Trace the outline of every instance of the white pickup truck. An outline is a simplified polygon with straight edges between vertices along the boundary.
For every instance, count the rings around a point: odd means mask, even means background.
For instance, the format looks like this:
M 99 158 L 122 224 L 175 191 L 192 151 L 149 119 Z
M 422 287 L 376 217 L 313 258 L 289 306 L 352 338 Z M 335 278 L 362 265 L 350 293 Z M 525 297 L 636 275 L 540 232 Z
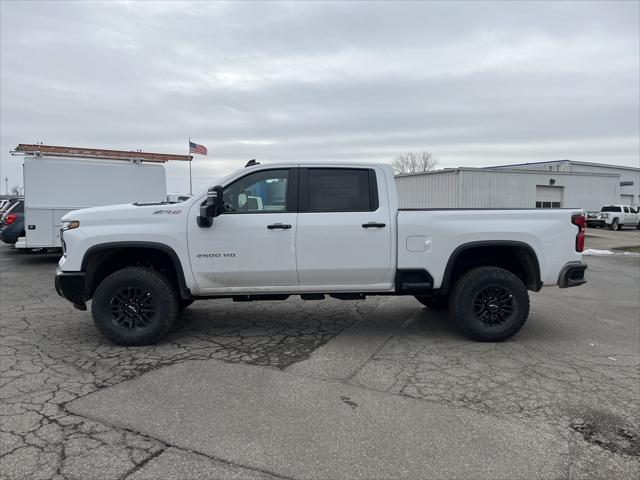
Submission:
M 640 214 L 636 208 L 628 205 L 606 205 L 601 208 L 600 212 L 587 212 L 586 219 L 586 223 L 588 227 L 602 228 L 605 227 L 615 231 L 619 230 L 625 226 L 635 227 L 640 230 Z
M 585 220 L 580 209 L 524 209 L 502 210 L 470 209 L 398 209 L 393 171 L 387 164 L 252 164 L 180 204 L 132 204 L 83 209 L 65 214 L 62 228 L 63 250 L 55 280 L 56 291 L 83 311 L 91 298 L 93 320 L 102 334 L 117 344 L 136 345 L 156 343 L 166 332 L 180 311 L 194 300 L 206 298 L 231 298 L 235 301 L 280 300 L 296 294 L 305 300 L 318 300 L 328 296 L 339 299 L 361 299 L 369 295 L 412 295 L 429 308 L 447 308 L 465 335 L 479 341 L 499 341 L 511 337 L 524 325 L 529 313 L 528 290 L 539 291 L 544 286 L 572 287 L 585 283 L 582 256 Z

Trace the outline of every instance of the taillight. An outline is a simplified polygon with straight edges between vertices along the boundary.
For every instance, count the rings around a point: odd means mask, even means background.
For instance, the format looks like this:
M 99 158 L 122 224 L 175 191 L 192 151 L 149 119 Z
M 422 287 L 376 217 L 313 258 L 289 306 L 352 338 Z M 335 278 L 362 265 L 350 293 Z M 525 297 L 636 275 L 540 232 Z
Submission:
M 8 214 L 5 219 L 5 224 L 8 225 L 12 224 L 15 220 L 16 220 L 17 216 L 16 214 Z
M 572 216 L 571 222 L 578 227 L 579 231 L 576 237 L 575 248 L 577 252 L 581 252 L 584 250 L 585 236 L 585 231 L 586 219 L 583 214 L 578 214 Z

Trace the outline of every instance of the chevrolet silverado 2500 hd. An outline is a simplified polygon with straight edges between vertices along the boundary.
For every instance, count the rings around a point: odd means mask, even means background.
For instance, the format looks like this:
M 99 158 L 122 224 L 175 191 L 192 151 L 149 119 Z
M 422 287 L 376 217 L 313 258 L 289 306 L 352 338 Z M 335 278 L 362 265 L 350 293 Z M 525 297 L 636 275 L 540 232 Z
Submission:
M 100 332 L 115 343 L 126 345 L 153 344 L 163 336 L 181 310 L 198 298 L 231 298 L 236 301 L 281 300 L 296 294 L 309 301 L 325 298 L 360 299 L 368 295 L 412 295 L 429 308 L 449 308 L 451 316 L 468 337 L 486 342 L 511 338 L 524 324 L 529 314 L 529 290 L 538 291 L 544 286 L 572 287 L 585 283 L 581 253 L 584 243 L 584 217 L 579 209 L 516 209 L 512 210 L 452 209 L 398 209 L 393 172 L 389 166 L 374 164 L 274 164 L 250 166 L 229 176 L 217 185 L 179 204 L 133 204 L 91 208 L 67 213 L 62 226 L 63 252 L 54 283 L 59 294 L 84 311 L 90 298 L 93 319 Z

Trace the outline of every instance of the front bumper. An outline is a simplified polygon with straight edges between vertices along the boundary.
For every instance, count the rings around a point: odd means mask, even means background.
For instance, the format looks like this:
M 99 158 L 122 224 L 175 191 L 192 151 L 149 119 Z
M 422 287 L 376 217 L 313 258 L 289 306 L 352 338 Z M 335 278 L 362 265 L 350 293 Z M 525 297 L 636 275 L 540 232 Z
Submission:
M 606 221 L 603 219 L 586 219 L 586 223 L 588 227 L 602 227 L 606 225 Z
M 565 265 L 559 274 L 558 285 L 561 288 L 566 288 L 582 285 L 587 282 L 584 276 L 585 270 L 587 269 L 587 265 L 582 262 L 572 262 Z
M 56 271 L 55 284 L 55 289 L 58 294 L 72 303 L 78 310 L 87 310 L 85 295 L 86 291 L 85 272 L 64 272 L 59 269 Z

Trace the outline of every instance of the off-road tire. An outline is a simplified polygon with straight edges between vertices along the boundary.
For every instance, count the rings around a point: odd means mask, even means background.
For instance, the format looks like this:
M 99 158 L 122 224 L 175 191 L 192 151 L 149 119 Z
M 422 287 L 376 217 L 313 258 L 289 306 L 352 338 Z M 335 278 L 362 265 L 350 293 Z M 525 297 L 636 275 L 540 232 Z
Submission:
M 468 271 L 457 280 L 450 295 L 449 310 L 454 320 L 462 331 L 468 338 L 478 341 L 496 342 L 505 340 L 516 334 L 523 326 L 528 318 L 530 305 L 527 288 L 519 278 L 509 271 L 496 267 L 480 267 Z M 497 301 L 486 303 L 480 299 L 495 298 L 485 294 L 494 290 Z M 494 322 L 494 317 L 504 317 L 502 323 Z M 490 308 L 499 308 L 496 312 L 488 313 Z M 510 310 L 508 315 L 503 312 Z
M 126 346 L 136 346 L 153 344 L 163 337 L 176 318 L 179 306 L 176 292 L 172 284 L 162 273 L 147 267 L 128 267 L 117 271 L 108 276 L 99 284 L 94 293 L 91 310 L 95 325 L 104 336 L 116 344 Z M 122 325 L 129 320 L 129 326 Z
M 445 310 L 449 308 L 449 300 L 448 296 L 440 295 L 435 296 L 415 296 L 416 300 L 423 304 L 426 307 L 431 310 Z

